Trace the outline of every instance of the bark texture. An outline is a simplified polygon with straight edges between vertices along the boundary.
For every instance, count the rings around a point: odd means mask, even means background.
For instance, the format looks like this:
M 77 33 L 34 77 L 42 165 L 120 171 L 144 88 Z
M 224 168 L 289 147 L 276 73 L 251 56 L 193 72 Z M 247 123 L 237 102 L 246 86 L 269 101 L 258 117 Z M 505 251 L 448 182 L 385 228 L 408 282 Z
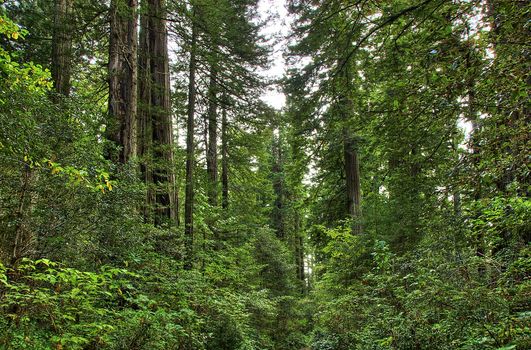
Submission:
M 186 164 L 185 213 L 185 266 L 186 269 L 192 269 L 193 260 L 194 230 L 193 223 L 194 195 L 194 183 L 195 143 L 194 139 L 195 125 L 195 120 L 196 86 L 195 88 L 196 78 L 196 72 L 197 26 L 194 21 L 192 26 L 191 49 L 190 53 L 189 74 L 187 117 Z
M 34 236 L 27 226 L 27 218 L 32 205 L 31 200 L 31 190 L 33 174 L 29 165 L 25 164 L 23 167 L 21 177 L 20 191 L 18 195 L 18 205 L 14 215 L 16 219 L 16 224 L 14 230 L 14 238 L 10 263 L 15 264 L 18 260 L 31 254 L 35 247 L 34 240 Z
M 137 154 L 137 98 L 138 94 L 137 81 L 138 77 L 137 62 L 138 35 L 137 14 L 138 0 L 114 0 L 111 2 L 110 15 L 109 69 L 109 111 L 112 127 L 111 137 L 120 147 L 119 161 L 124 164 Z
M 222 149 L 221 153 L 222 159 L 222 172 L 221 176 L 222 188 L 222 208 L 227 210 L 229 203 L 229 192 L 228 185 L 229 187 L 228 164 L 228 140 L 227 129 L 228 125 L 227 118 L 227 110 L 225 104 L 222 111 L 222 133 L 221 137 Z M 222 100 L 226 103 L 226 97 Z
M 348 122 L 351 118 L 351 114 L 353 109 L 352 102 L 349 94 L 352 90 L 350 81 L 351 79 L 349 72 L 348 67 L 345 67 L 344 72 L 343 81 L 341 81 L 341 87 L 340 108 L 342 111 L 342 119 L 344 123 L 342 132 L 343 146 L 343 158 L 345 178 L 346 194 L 346 207 L 349 217 L 353 219 L 354 223 L 352 229 L 355 234 L 361 233 L 362 227 L 360 222 L 361 218 L 361 190 L 360 167 L 358 152 L 358 146 L 354 135 L 349 129 Z
M 341 139 L 343 150 L 342 154 L 345 180 L 346 204 L 346 211 L 349 218 L 353 220 L 352 231 L 353 234 L 358 234 L 362 232 L 361 217 L 361 190 L 360 167 L 358 153 L 358 145 L 356 140 L 356 136 L 351 130 L 350 120 L 352 120 L 353 104 L 350 94 L 353 90 L 351 84 L 352 79 L 348 65 L 343 66 L 343 62 L 347 62 L 341 56 L 341 52 L 338 52 L 338 67 L 343 67 L 341 73 L 338 77 L 336 92 L 338 96 L 337 100 L 339 117 L 342 122 Z
M 52 58 L 51 73 L 55 91 L 56 92 L 65 96 L 69 96 L 71 88 L 72 43 L 72 11 L 73 7 L 72 0 L 55 0 L 54 7 L 54 23 L 52 45 Z
M 143 14 L 140 18 L 139 53 L 139 69 L 138 96 L 139 100 L 138 107 L 138 143 L 137 154 L 139 158 L 141 175 L 142 179 L 147 186 L 145 204 L 142 210 L 145 222 L 153 222 L 153 217 L 152 208 L 155 202 L 153 185 L 152 166 L 152 149 L 153 139 L 152 135 L 151 106 L 151 78 L 150 65 L 151 59 L 150 55 L 149 28 L 149 17 Z M 147 1 L 142 1 L 143 12 L 147 6 Z
M 344 147 L 344 167 L 346 182 L 347 204 L 348 215 L 356 221 L 353 228 L 356 233 L 361 232 L 361 226 L 358 221 L 361 217 L 361 185 L 360 181 L 359 158 L 355 143 L 351 138 L 349 134 L 345 130 L 343 143 Z
M 273 175 L 273 188 L 275 195 L 275 200 L 272 215 L 273 227 L 275 228 L 277 237 L 283 240 L 285 235 L 284 224 L 284 195 L 283 162 L 283 157 L 281 136 L 279 135 L 273 142 L 272 152 L 273 156 L 272 177 Z
M 142 175 L 148 186 L 146 217 L 149 222 L 152 218 L 154 223 L 159 226 L 165 223 L 179 224 L 178 211 L 178 199 L 175 184 L 175 176 L 173 170 L 173 126 L 170 107 L 170 86 L 169 63 L 164 0 L 146 0 L 143 4 L 145 12 L 141 20 L 140 56 L 141 80 L 139 91 L 141 111 L 138 123 L 141 137 L 141 145 L 138 149 L 143 160 Z M 150 214 L 153 206 L 153 215 Z
M 218 127 L 217 110 L 218 106 L 217 97 L 218 90 L 217 75 L 217 69 L 213 63 L 211 68 L 210 77 L 209 89 L 208 93 L 209 99 L 208 109 L 207 113 L 208 117 L 208 145 L 206 161 L 207 159 L 207 171 L 209 182 L 209 191 L 208 195 L 209 203 L 213 206 L 217 206 L 218 200 L 218 170 L 217 149 L 218 135 L 217 131 Z

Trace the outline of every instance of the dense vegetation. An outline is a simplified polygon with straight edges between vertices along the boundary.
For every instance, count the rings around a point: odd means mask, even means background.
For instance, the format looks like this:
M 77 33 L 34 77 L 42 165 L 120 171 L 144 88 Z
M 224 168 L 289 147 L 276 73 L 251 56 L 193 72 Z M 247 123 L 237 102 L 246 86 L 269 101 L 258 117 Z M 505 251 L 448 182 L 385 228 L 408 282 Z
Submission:
M 0 349 L 435 349 L 531 349 L 531 269 L 529 181 L 530 5 L 525 1 L 497 0 L 286 0 L 291 22 L 291 34 L 283 40 L 288 69 L 283 79 L 272 83 L 281 86 L 287 99 L 285 108 L 276 111 L 259 98 L 271 83 L 258 73 L 268 67 L 274 42 L 261 30 L 269 23 L 258 11 L 258 0 L 3 0 L 0 9 Z

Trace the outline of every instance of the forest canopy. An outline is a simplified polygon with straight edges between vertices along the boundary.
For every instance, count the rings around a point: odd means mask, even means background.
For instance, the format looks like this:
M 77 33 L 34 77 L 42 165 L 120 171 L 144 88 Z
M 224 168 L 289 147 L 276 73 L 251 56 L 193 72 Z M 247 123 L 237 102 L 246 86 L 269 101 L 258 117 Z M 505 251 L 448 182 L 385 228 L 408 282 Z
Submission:
M 529 22 L 531 7 L 527 1 L 499 0 L 0 0 L 0 350 L 178 349 L 183 350 L 356 350 L 463 349 L 523 350 L 531 348 L 531 242 L 529 84 L 531 36 Z M 272 89 L 279 90 L 286 104 L 275 109 L 264 96 Z M 282 76 L 271 78 L 266 72 L 275 66 L 285 70 Z

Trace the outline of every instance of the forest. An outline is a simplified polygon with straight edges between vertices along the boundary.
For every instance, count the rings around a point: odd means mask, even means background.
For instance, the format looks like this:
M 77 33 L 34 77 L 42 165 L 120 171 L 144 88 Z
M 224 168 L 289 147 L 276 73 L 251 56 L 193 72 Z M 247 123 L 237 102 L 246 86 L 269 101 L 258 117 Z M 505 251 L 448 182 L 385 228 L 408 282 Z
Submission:
M 0 0 L 0 349 L 11 350 L 517 350 L 531 349 L 531 265 L 530 142 L 531 2 L 521 0 Z

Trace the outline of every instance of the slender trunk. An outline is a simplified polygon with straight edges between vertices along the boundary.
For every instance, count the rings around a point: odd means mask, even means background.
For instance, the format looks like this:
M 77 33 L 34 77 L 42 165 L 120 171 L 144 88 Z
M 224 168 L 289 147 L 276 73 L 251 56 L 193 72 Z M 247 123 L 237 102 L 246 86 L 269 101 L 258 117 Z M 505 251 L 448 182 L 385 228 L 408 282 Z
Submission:
M 294 219 L 294 247 L 295 262 L 297 269 L 297 278 L 299 282 L 300 290 L 300 294 L 306 294 L 305 255 L 303 221 L 303 213 L 300 206 L 304 200 L 304 196 L 301 190 L 302 188 L 303 174 L 306 167 L 306 163 L 299 163 L 290 171 L 286 168 L 288 185 L 292 192 L 292 196 L 291 200 Z M 302 127 L 299 119 L 294 119 L 291 124 L 292 132 L 288 143 L 291 145 L 291 159 L 296 160 L 304 158 L 304 144 L 299 133 Z
M 208 147 L 209 143 L 208 139 L 209 135 L 208 128 L 208 113 L 203 113 L 202 118 L 202 126 L 203 126 L 202 130 L 202 134 L 203 142 L 205 153 L 205 158 L 208 158 Z M 207 185 L 208 187 L 208 182 Z
M 191 49 L 190 53 L 189 74 L 188 96 L 187 117 L 187 135 L 186 162 L 185 217 L 185 263 L 184 267 L 191 270 L 193 263 L 193 255 L 194 235 L 193 220 L 194 198 L 194 175 L 193 173 L 195 160 L 194 149 L 195 143 L 194 139 L 195 125 L 194 116 L 195 112 L 196 92 L 195 82 L 196 64 L 197 26 L 195 21 L 192 26 Z M 194 15 L 195 18 L 195 10 Z
M 273 165 L 272 169 L 273 183 L 273 188 L 275 195 L 274 209 L 272 215 L 273 227 L 275 228 L 277 237 L 284 240 L 283 206 L 284 202 L 283 193 L 283 181 L 282 148 L 281 137 L 279 133 L 278 138 L 273 141 L 272 154 L 273 152 Z
M 209 100 L 207 116 L 208 114 L 208 145 L 206 161 L 207 159 L 207 171 L 209 182 L 208 190 L 209 189 L 208 195 L 209 203 L 213 206 L 217 206 L 218 200 L 218 193 L 217 189 L 218 183 L 217 156 L 217 141 L 218 137 L 217 130 L 217 92 L 218 88 L 217 83 L 217 69 L 213 63 L 211 68 L 209 89 L 208 94 Z
M 65 96 L 69 96 L 71 88 L 71 76 L 72 54 L 72 32 L 71 28 L 72 0 L 55 0 L 54 13 L 54 22 L 52 46 L 52 58 L 51 73 L 55 91 L 56 92 Z
M 304 249 L 304 240 L 302 235 L 301 234 L 298 238 L 299 242 L 299 249 L 298 253 L 299 263 L 299 275 L 298 277 L 302 285 L 302 293 L 305 294 L 306 292 L 306 279 L 304 259 L 305 258 Z
M 222 112 L 222 136 L 221 134 L 222 142 L 222 173 L 221 177 L 222 187 L 222 208 L 227 210 L 229 203 L 229 191 L 228 187 L 229 183 L 228 172 L 228 140 L 227 129 L 228 125 L 227 120 L 227 106 L 224 104 Z M 223 98 L 225 104 L 227 102 L 226 98 Z
M 466 80 L 468 103 L 467 119 L 468 119 L 472 126 L 470 137 L 470 143 L 472 151 L 472 167 L 473 171 L 472 176 L 474 180 L 473 187 L 473 197 L 474 201 L 478 201 L 483 197 L 482 190 L 482 186 L 480 172 L 480 164 L 481 158 L 479 146 L 479 128 L 477 116 L 475 96 L 475 76 L 471 76 Z M 483 233 L 479 231 L 476 244 L 476 256 L 481 258 L 485 256 L 484 237 Z M 472 48 L 468 47 L 466 58 L 466 67 L 470 72 L 472 65 Z M 485 265 L 481 264 L 478 267 L 478 272 L 481 277 L 485 274 Z
M 29 255 L 32 246 L 33 246 L 31 234 L 27 229 L 26 224 L 26 219 L 27 213 L 31 205 L 30 194 L 30 185 L 33 173 L 29 165 L 25 164 L 22 171 L 21 188 L 19 196 L 19 200 L 17 210 L 15 214 L 16 224 L 14 231 L 14 238 L 13 247 L 10 264 L 14 264 L 22 257 Z
M 456 164 L 455 169 L 455 175 L 451 177 L 454 179 L 453 190 L 452 196 L 453 200 L 453 206 L 455 218 L 459 222 L 461 221 L 462 209 L 461 193 L 459 185 L 461 176 L 460 171 L 460 158 L 457 148 L 453 150 L 456 155 L 457 166 Z
M 304 245 L 303 234 L 301 228 L 301 216 L 299 212 L 296 212 L 295 221 L 295 230 L 296 234 L 295 239 L 295 255 L 297 270 L 297 279 L 299 280 L 301 289 L 301 294 L 305 294 L 306 290 L 305 286 L 304 255 Z
M 121 146 L 119 161 L 124 164 L 136 155 L 137 125 L 137 46 L 137 10 L 138 4 L 137 0 L 115 0 L 111 1 L 110 20 L 109 65 L 109 113 L 112 119 L 111 123 L 115 124 L 110 137 Z M 129 10 L 124 14 L 124 9 Z
M 151 96 L 151 74 L 150 70 L 151 62 L 150 47 L 149 24 L 149 16 L 143 12 L 140 18 L 139 55 L 138 62 L 139 70 L 138 93 L 139 104 L 138 105 L 138 143 L 137 154 L 139 159 L 141 176 L 146 186 L 146 199 L 142 209 L 145 223 L 153 223 L 153 208 L 155 201 L 153 186 L 152 164 L 152 135 Z M 143 0 L 142 7 L 147 6 L 147 2 Z
M 461 215 L 461 196 L 459 191 L 455 191 L 453 195 L 453 202 L 454 210 L 454 214 L 456 217 L 460 217 Z

